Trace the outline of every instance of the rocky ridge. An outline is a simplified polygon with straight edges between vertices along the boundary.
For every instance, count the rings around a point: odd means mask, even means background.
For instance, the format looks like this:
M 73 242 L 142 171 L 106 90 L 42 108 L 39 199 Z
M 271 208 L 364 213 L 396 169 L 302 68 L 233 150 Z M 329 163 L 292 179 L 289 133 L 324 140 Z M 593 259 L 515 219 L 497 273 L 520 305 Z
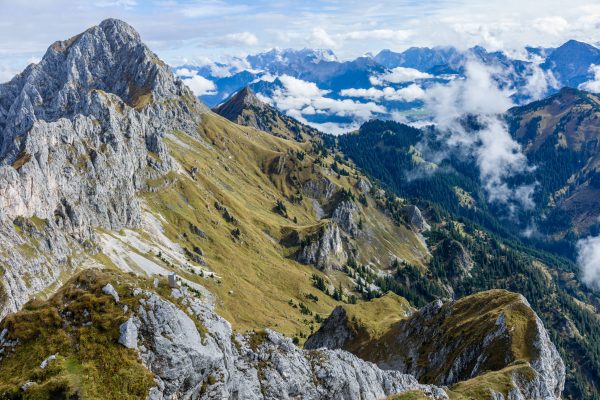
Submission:
M 444 304 L 439 300 L 413 313 L 396 312 L 396 317 L 390 320 L 385 327 L 375 331 L 370 327 L 371 323 L 357 316 L 351 306 L 338 307 L 323 324 L 320 330 L 310 337 L 305 344 L 306 349 L 326 348 L 347 350 L 377 364 L 385 370 L 395 370 L 415 376 L 421 382 L 450 386 L 450 390 L 463 390 L 472 379 L 485 379 L 486 373 L 500 370 L 509 386 L 505 392 L 494 398 L 539 399 L 559 398 L 564 386 L 565 366 L 542 323 L 523 296 L 500 290 L 492 290 L 463 298 L 457 301 Z
M 42 245 L 36 249 L 0 255 L 0 262 L 6 265 L 0 299 L 3 305 L 0 316 L 17 309 L 33 293 L 41 291 L 58 280 L 61 273 L 71 268 L 67 263 L 67 256 L 84 250 L 80 244 L 93 237 L 95 227 L 115 228 L 140 226 L 141 211 L 136 192 L 145 187 L 147 180 L 165 174 L 174 167 L 163 140 L 170 131 L 179 130 L 194 134 L 201 113 L 206 110 L 183 84 L 173 76 L 168 66 L 158 59 L 142 42 L 137 32 L 123 21 L 109 19 L 75 37 L 51 45 L 40 62 L 30 66 L 10 81 L 0 86 L 0 240 L 14 249 L 29 245 L 13 221 L 18 217 L 33 218 L 40 222 L 36 231 Z
M 108 337 L 110 349 L 120 354 L 139 354 L 138 361 L 153 374 L 153 382 L 148 381 L 148 400 L 182 398 L 213 399 L 232 398 L 257 399 L 349 399 L 353 398 L 376 399 L 411 390 L 420 390 L 435 399 L 448 399 L 443 389 L 418 383 L 414 377 L 395 371 L 385 371 L 342 350 L 301 350 L 289 339 L 269 330 L 245 334 L 235 334 L 229 323 L 215 313 L 211 307 L 182 288 L 169 289 L 165 280 L 152 287 L 132 276 L 94 270 L 88 270 L 74 278 L 46 305 L 29 310 L 58 311 L 60 321 L 43 329 L 54 330 L 53 326 L 67 326 L 66 332 L 76 341 L 85 330 L 96 329 L 99 333 L 88 346 L 99 344 Z M 83 398 L 90 396 L 85 382 L 92 377 L 82 376 L 83 385 L 50 385 L 51 380 L 70 374 L 64 360 L 70 357 L 68 348 L 56 348 L 54 375 L 40 374 L 35 357 L 28 357 L 27 369 L 13 375 L 0 385 L 0 392 L 9 394 L 12 390 L 41 395 L 53 389 L 55 394 Z M 23 324 L 27 324 L 25 312 L 19 312 L 3 323 L 0 338 L 0 376 L 4 376 L 20 354 L 34 340 L 51 340 L 52 331 L 35 338 L 28 338 L 23 331 Z M 111 322 L 103 328 L 94 313 L 100 311 L 95 305 L 110 304 Z M 95 367 L 100 375 L 97 379 L 106 379 L 113 371 L 100 364 Z M 122 380 L 119 387 L 103 389 L 107 391 L 126 390 L 128 382 Z M 103 290 L 105 281 L 117 294 L 120 300 L 116 303 L 111 290 Z

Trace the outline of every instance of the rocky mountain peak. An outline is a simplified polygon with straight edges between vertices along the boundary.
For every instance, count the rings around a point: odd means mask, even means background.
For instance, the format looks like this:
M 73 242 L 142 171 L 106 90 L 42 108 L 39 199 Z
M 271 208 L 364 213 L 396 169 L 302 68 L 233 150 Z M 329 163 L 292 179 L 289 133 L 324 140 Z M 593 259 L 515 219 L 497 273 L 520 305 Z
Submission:
M 252 90 L 248 85 L 230 97 L 227 101 L 213 109 L 214 112 L 238 124 L 253 127 L 257 129 L 265 131 L 280 137 L 302 141 L 309 137 L 320 135 L 316 129 L 302 123 L 282 113 L 274 107 L 262 101 Z
M 115 95 L 115 101 L 120 101 L 135 109 L 140 109 L 159 99 L 182 96 L 189 93 L 187 88 L 173 76 L 168 66 L 164 63 L 142 43 L 139 35 L 130 25 L 115 19 L 107 19 L 101 23 L 69 39 L 52 43 L 39 63 L 31 65 L 9 82 L 0 86 L 0 156 L 8 163 L 13 163 L 19 153 L 21 140 L 15 141 L 32 128 L 35 121 L 42 120 L 49 122 L 79 114 L 90 115 L 90 108 L 98 92 Z
M 67 40 L 53 43 L 39 63 L 31 65 L 10 81 L 0 85 L 0 242 L 13 249 L 23 240 L 17 233 L 13 221 L 22 221 L 34 217 L 46 226 L 46 236 L 52 245 L 44 254 L 51 266 L 42 268 L 39 260 L 33 257 L 12 257 L 1 262 L 5 267 L 3 297 L 8 306 L 0 310 L 0 315 L 18 309 L 35 290 L 41 290 L 56 281 L 63 268 L 68 268 L 65 257 L 74 246 L 73 239 L 80 243 L 94 237 L 95 227 L 113 228 L 140 226 L 141 208 L 136 193 L 148 187 L 148 180 L 159 178 L 174 168 L 164 137 L 176 131 L 195 136 L 206 109 L 160 59 L 142 42 L 138 33 L 129 25 L 119 20 L 109 19 Z M 23 276 L 35 276 L 26 283 Z
M 267 107 L 267 105 L 259 99 L 253 91 L 247 86 L 246 86 L 235 94 L 227 101 L 214 109 L 215 112 L 224 117 L 233 121 L 240 115 L 242 114 L 243 110 L 249 107 L 255 107 L 261 109 Z

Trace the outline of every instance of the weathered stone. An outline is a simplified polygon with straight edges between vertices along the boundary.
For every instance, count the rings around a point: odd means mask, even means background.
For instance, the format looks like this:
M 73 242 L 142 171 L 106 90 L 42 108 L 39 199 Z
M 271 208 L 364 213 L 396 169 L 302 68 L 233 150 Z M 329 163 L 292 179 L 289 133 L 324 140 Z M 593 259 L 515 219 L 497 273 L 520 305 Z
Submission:
M 413 227 L 420 232 L 429 230 L 430 226 L 424 218 L 421 212 L 417 206 L 413 205 L 408 205 L 403 208 L 403 211 L 409 224 Z
M 325 225 L 317 234 L 305 239 L 305 242 L 297 256 L 297 260 L 302 263 L 313 265 L 321 269 L 340 268 L 346 264 L 348 259 L 348 255 L 344 247 L 344 243 L 342 239 L 342 235 L 337 224 L 333 222 Z
M 52 355 L 51 355 L 45 359 L 44 359 L 40 365 L 41 370 L 42 369 L 45 369 L 49 364 L 51 362 L 55 360 L 56 360 L 57 356 L 56 354 Z
M 114 288 L 109 282 L 107 285 L 106 285 L 102 288 L 102 292 L 113 297 L 116 303 L 117 301 L 117 304 L 120 300 L 119 296 L 117 292 Z
M 432 399 L 448 399 L 443 389 L 428 385 L 421 385 L 412 377 L 396 371 L 383 371 L 373 364 L 363 361 L 349 353 L 337 350 L 304 351 L 296 347 L 291 340 L 269 330 L 264 332 L 245 335 L 234 335 L 229 323 L 218 316 L 205 304 L 194 298 L 184 298 L 183 303 L 205 329 L 201 336 L 196 325 L 188 315 L 173 304 L 152 293 L 146 293 L 146 300 L 139 310 L 139 331 L 145 346 L 140 350 L 143 362 L 155 375 L 156 387 L 151 390 L 148 398 L 155 400 L 179 398 L 219 399 L 224 398 L 263 399 L 286 399 L 299 398 L 308 400 L 325 399 L 378 399 L 409 390 L 420 390 L 431 395 Z
M 131 349 L 137 349 L 138 347 L 137 343 L 138 335 L 138 330 L 136 325 L 135 325 L 133 317 L 130 317 L 127 321 L 120 325 L 119 329 L 120 331 L 119 343 L 124 346 Z
M 164 174 L 174 167 L 163 140 L 165 135 L 176 130 L 194 135 L 202 114 L 208 111 L 162 61 L 143 44 L 137 32 L 124 22 L 109 19 L 66 41 L 57 42 L 50 46 L 39 63 L 31 65 L 10 81 L 0 85 L 0 243 L 11 250 L 8 255 L 0 255 L 4 275 L 0 280 L 6 299 L 0 306 L 0 317 L 18 309 L 33 294 L 45 289 L 74 268 L 73 250 L 94 237 L 94 227 L 115 229 L 140 226 L 141 210 L 136 192 L 147 187 L 147 180 Z M 33 230 L 40 254 L 22 254 L 17 250 L 25 241 L 15 230 L 14 219 L 35 216 L 45 220 L 41 233 Z

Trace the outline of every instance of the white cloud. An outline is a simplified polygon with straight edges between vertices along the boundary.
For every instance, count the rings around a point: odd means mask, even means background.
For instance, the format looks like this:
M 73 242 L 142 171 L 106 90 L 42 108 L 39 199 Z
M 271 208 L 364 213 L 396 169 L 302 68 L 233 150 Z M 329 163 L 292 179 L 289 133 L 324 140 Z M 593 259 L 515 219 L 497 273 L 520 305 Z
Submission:
M 559 83 L 551 71 L 545 71 L 540 68 L 538 64 L 532 64 L 527 67 L 527 72 L 525 76 L 527 80 L 521 91 L 524 95 L 528 96 L 530 100 L 538 100 L 546 96 L 549 88 L 559 88 Z
M 538 18 L 533 21 L 533 26 L 538 30 L 542 32 L 550 35 L 557 36 L 564 32 L 569 27 L 569 23 L 563 17 L 559 16 L 551 16 L 549 17 Z
M 235 45 L 256 46 L 258 43 L 258 39 L 253 33 L 247 32 L 241 32 L 239 33 L 233 33 L 225 35 L 224 39 L 227 43 Z
M 600 236 L 591 236 L 581 239 L 577 242 L 577 250 L 578 254 L 577 259 L 581 273 L 583 282 L 590 287 L 595 288 L 600 287 Z
M 595 93 L 600 93 L 600 65 L 596 65 L 592 64 L 590 67 L 589 72 L 594 74 L 594 78 L 591 80 L 583 83 L 579 85 L 579 89 L 580 89 Z
M 15 69 L 8 66 L 0 65 L 0 83 L 8 82 L 11 78 L 12 79 L 19 71 Z
M 287 114 L 305 123 L 309 123 L 304 116 L 319 114 L 334 115 L 340 117 L 347 117 L 353 120 L 353 125 L 358 124 L 372 118 L 376 114 L 386 113 L 386 108 L 371 101 L 365 103 L 348 99 L 340 100 L 325 97 L 331 91 L 321 89 L 314 83 L 301 80 L 287 75 L 283 75 L 278 78 L 284 87 L 275 90 L 271 99 L 273 103 Z M 322 124 L 318 128 L 333 133 L 340 133 L 341 127 L 346 125 L 334 124 L 330 125 Z M 339 128 L 334 129 L 334 125 Z
M 194 75 L 186 79 L 183 79 L 183 81 L 193 92 L 197 97 L 202 95 L 215 93 L 216 88 L 213 82 L 201 76 L 197 75 Z
M 425 92 L 421 87 L 416 84 L 412 84 L 408 86 L 400 89 L 395 89 L 391 87 L 386 87 L 382 89 L 378 89 L 373 87 L 366 89 L 358 88 L 360 89 L 353 88 L 341 90 L 339 95 L 346 97 L 365 98 L 375 100 L 380 100 L 382 99 L 390 101 L 405 101 L 409 102 L 423 99 L 425 96 Z
M 250 7 L 245 5 L 235 5 L 229 4 L 221 0 L 203 0 L 200 5 L 192 5 L 181 8 L 180 13 L 187 18 L 205 18 L 230 15 L 243 13 L 249 11 Z
M 311 33 L 310 40 L 311 45 L 315 47 L 326 48 L 336 48 L 337 44 L 331 36 L 322 28 L 314 28 Z
M 193 77 L 197 75 L 197 71 L 195 70 L 191 70 L 187 68 L 179 68 L 175 71 L 175 75 L 179 77 Z
M 134 0 L 114 0 L 112 1 L 98 1 L 94 3 L 95 6 L 100 7 L 117 7 L 132 8 L 136 6 L 138 1 Z
M 408 30 L 377 29 L 375 30 L 368 30 L 354 31 L 339 35 L 341 39 L 359 40 L 372 39 L 376 40 L 397 41 L 402 41 L 407 39 L 412 35 L 412 31 Z
M 398 67 L 390 70 L 382 74 L 370 77 L 370 82 L 374 85 L 381 85 L 385 82 L 396 83 L 410 82 L 419 79 L 428 79 L 434 77 L 427 73 L 412 68 Z
M 506 204 L 512 209 L 517 205 L 527 209 L 533 206 L 532 196 L 536 186 L 530 185 L 510 188 L 506 181 L 511 176 L 531 170 L 519 144 L 512 139 L 503 120 L 499 115 L 513 105 L 510 99 L 511 92 L 499 88 L 493 78 L 498 71 L 469 60 L 466 66 L 466 78 L 455 80 L 445 85 L 435 85 L 426 92 L 426 105 L 429 111 L 433 113 L 435 121 L 444 141 L 450 149 L 476 161 L 480 171 L 480 179 L 485 188 L 490 202 L 498 202 Z M 474 130 L 466 129 L 463 123 L 466 116 L 475 116 L 482 129 Z

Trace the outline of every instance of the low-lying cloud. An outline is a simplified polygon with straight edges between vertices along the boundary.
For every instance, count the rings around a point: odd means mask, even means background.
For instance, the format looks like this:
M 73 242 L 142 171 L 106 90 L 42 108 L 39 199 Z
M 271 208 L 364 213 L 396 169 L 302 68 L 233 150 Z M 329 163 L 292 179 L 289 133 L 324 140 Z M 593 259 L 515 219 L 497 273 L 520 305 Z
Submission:
M 421 87 L 416 84 L 413 84 L 399 89 L 395 89 L 391 87 L 387 87 L 380 89 L 373 87 L 366 89 L 361 88 L 357 89 L 353 88 L 341 90 L 339 95 L 346 97 L 364 98 L 373 100 L 402 101 L 411 102 L 417 100 L 422 100 L 425 96 L 425 92 Z
M 343 124 L 310 124 L 327 132 L 339 134 L 343 132 L 342 128 L 353 128 L 358 124 L 374 117 L 374 115 L 386 113 L 386 108 L 372 101 L 366 102 L 361 102 L 349 99 L 338 100 L 326 97 L 331 91 L 320 89 L 314 82 L 309 82 L 287 75 L 283 75 L 278 78 L 283 87 L 275 89 L 269 101 L 287 114 L 305 123 L 309 123 L 305 116 L 321 114 L 332 115 L 339 117 L 346 117 L 352 120 L 351 125 Z
M 216 86 L 212 81 L 201 76 L 197 74 L 197 71 L 186 68 L 180 68 L 175 72 L 176 76 L 180 77 L 185 84 L 189 87 L 196 96 L 200 96 L 208 94 L 214 94 L 216 90 Z
M 502 72 L 470 60 L 466 65 L 465 78 L 455 80 L 447 84 L 438 84 L 426 91 L 425 103 L 427 108 L 433 115 L 433 119 L 440 133 L 440 137 L 451 152 L 473 159 L 479 167 L 480 179 L 486 191 L 489 201 L 507 204 L 512 210 L 516 205 L 528 209 L 534 207 L 533 196 L 535 185 L 512 187 L 507 182 L 508 178 L 531 170 L 519 144 L 510 135 L 501 114 L 513 105 L 511 98 L 512 91 L 500 89 L 493 75 Z M 479 129 L 465 128 L 466 118 L 474 118 Z
M 600 65 L 592 64 L 588 71 L 594 75 L 593 79 L 583 83 L 579 85 L 579 89 L 580 89 L 595 93 L 600 93 Z
M 578 254 L 577 259 L 580 269 L 582 281 L 589 287 L 594 288 L 600 288 L 600 236 L 591 236 L 581 239 L 577 242 L 577 250 Z
M 419 70 L 411 68 L 400 67 L 396 67 L 384 73 L 370 77 L 371 84 L 376 85 L 383 85 L 387 82 L 388 83 L 397 83 L 411 82 L 420 79 L 429 79 L 434 77 L 431 74 L 419 71 Z

